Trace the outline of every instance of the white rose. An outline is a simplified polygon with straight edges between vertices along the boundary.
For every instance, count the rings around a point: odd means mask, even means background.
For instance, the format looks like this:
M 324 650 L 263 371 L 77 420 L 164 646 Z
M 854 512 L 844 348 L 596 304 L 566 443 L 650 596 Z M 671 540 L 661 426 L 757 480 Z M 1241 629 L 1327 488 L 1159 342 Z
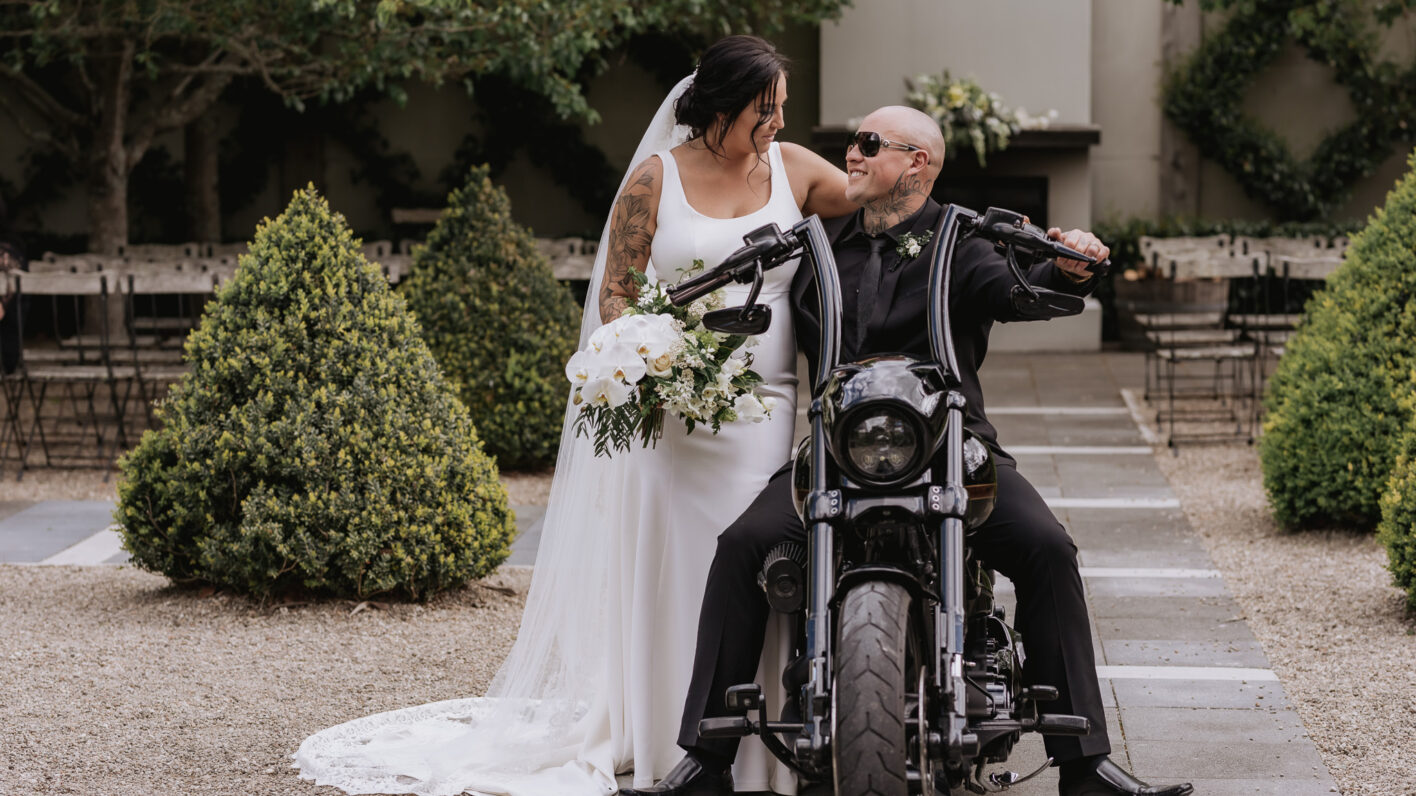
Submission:
M 666 352 L 652 359 L 646 360 L 646 367 L 649 374 L 657 378 L 665 378 L 672 374 L 673 358 L 672 353 Z
M 754 395 L 749 393 L 738 397 L 734 404 L 734 411 L 739 419 L 748 420 L 752 422 L 759 423 L 767 418 L 766 406 Z
M 592 405 L 602 406 L 617 407 L 625 403 L 630 395 L 630 388 L 622 382 L 612 377 L 602 377 L 591 381 L 581 391 Z
M 746 361 L 738 356 L 739 352 L 736 352 L 723 363 L 721 373 L 730 379 L 742 373 L 747 367 Z

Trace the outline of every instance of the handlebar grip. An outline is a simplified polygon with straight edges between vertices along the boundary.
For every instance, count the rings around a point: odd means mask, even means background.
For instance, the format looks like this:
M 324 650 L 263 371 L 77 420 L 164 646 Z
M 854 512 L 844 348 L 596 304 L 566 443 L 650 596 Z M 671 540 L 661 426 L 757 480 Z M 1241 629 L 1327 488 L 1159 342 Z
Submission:
M 676 306 L 687 304 L 703 296 L 732 281 L 732 275 L 728 273 L 714 271 L 693 278 L 668 288 L 666 292 L 671 302 Z

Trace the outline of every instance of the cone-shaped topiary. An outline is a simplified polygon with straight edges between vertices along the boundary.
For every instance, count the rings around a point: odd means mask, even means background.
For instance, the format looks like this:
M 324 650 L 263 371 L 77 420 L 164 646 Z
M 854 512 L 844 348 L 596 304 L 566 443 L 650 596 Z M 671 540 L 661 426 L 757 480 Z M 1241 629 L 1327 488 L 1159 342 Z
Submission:
M 537 250 L 529 231 L 512 221 L 508 196 L 490 181 L 486 166 L 472 169 L 466 184 L 449 196 L 448 207 L 422 248 L 416 249 L 410 275 L 401 288 L 423 328 L 429 348 L 471 414 L 486 449 L 503 468 L 547 464 L 554 460 L 569 392 L 563 368 L 575 349 L 581 311 L 566 287 L 555 279 L 547 261 Z
M 515 526 L 494 463 L 482 452 L 472 424 L 419 336 L 417 323 L 375 268 L 364 260 L 343 219 L 311 188 L 298 192 L 281 217 L 263 223 L 231 282 L 222 288 L 186 345 L 191 371 L 173 390 L 159 409 L 163 427 L 149 432 L 123 460 L 118 513 L 125 545 L 138 565 L 180 581 L 207 582 L 262 596 L 300 591 L 358 597 L 382 594 L 421 598 L 487 574 L 507 557 Z
M 1403 401 L 1403 407 L 1412 414 L 1413 420 L 1397 443 L 1396 463 L 1386 491 L 1381 500 L 1381 520 L 1378 526 L 1378 539 L 1387 549 L 1390 569 L 1397 585 L 1406 591 L 1408 608 L 1416 612 L 1416 371 L 1408 385 L 1410 392 Z
M 1407 425 L 1409 414 L 1398 402 L 1411 388 L 1409 375 L 1416 359 L 1416 177 L 1415 170 L 1401 179 L 1366 227 L 1352 239 L 1344 264 L 1306 307 L 1307 319 L 1289 342 L 1266 394 L 1267 415 L 1260 447 L 1265 486 L 1279 523 L 1289 527 L 1329 522 L 1372 528 L 1380 515 L 1378 503 L 1392 473 L 1397 441 Z M 1409 161 L 1416 171 L 1416 155 Z

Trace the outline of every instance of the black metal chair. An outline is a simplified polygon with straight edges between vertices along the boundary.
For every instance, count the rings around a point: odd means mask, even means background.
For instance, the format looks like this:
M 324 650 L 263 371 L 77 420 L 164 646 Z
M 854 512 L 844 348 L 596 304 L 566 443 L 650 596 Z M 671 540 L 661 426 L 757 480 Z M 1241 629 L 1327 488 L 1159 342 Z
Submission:
M 101 273 L 32 273 L 13 275 L 21 309 L 18 314 L 21 338 L 16 401 L 11 401 L 11 424 L 20 449 L 21 476 L 37 443 L 46 467 L 82 466 L 111 467 L 118 452 L 129 444 L 127 411 L 138 378 L 135 368 L 114 364 L 110 327 L 110 275 Z

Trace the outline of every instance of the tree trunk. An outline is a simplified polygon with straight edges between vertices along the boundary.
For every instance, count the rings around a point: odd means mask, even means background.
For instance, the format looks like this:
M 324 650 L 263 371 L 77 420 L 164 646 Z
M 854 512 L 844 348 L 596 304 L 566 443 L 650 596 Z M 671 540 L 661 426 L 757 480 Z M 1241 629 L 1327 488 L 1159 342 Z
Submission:
M 221 242 L 221 211 L 219 193 L 218 129 L 213 115 L 207 112 L 185 127 L 185 178 L 188 202 L 189 238 L 195 242 Z
M 131 166 L 124 138 L 129 103 L 133 47 L 131 41 L 120 42 L 116 54 L 95 59 L 99 66 L 95 109 L 98 120 L 89 161 L 89 251 L 102 254 L 116 254 L 128 241 L 127 187 Z

